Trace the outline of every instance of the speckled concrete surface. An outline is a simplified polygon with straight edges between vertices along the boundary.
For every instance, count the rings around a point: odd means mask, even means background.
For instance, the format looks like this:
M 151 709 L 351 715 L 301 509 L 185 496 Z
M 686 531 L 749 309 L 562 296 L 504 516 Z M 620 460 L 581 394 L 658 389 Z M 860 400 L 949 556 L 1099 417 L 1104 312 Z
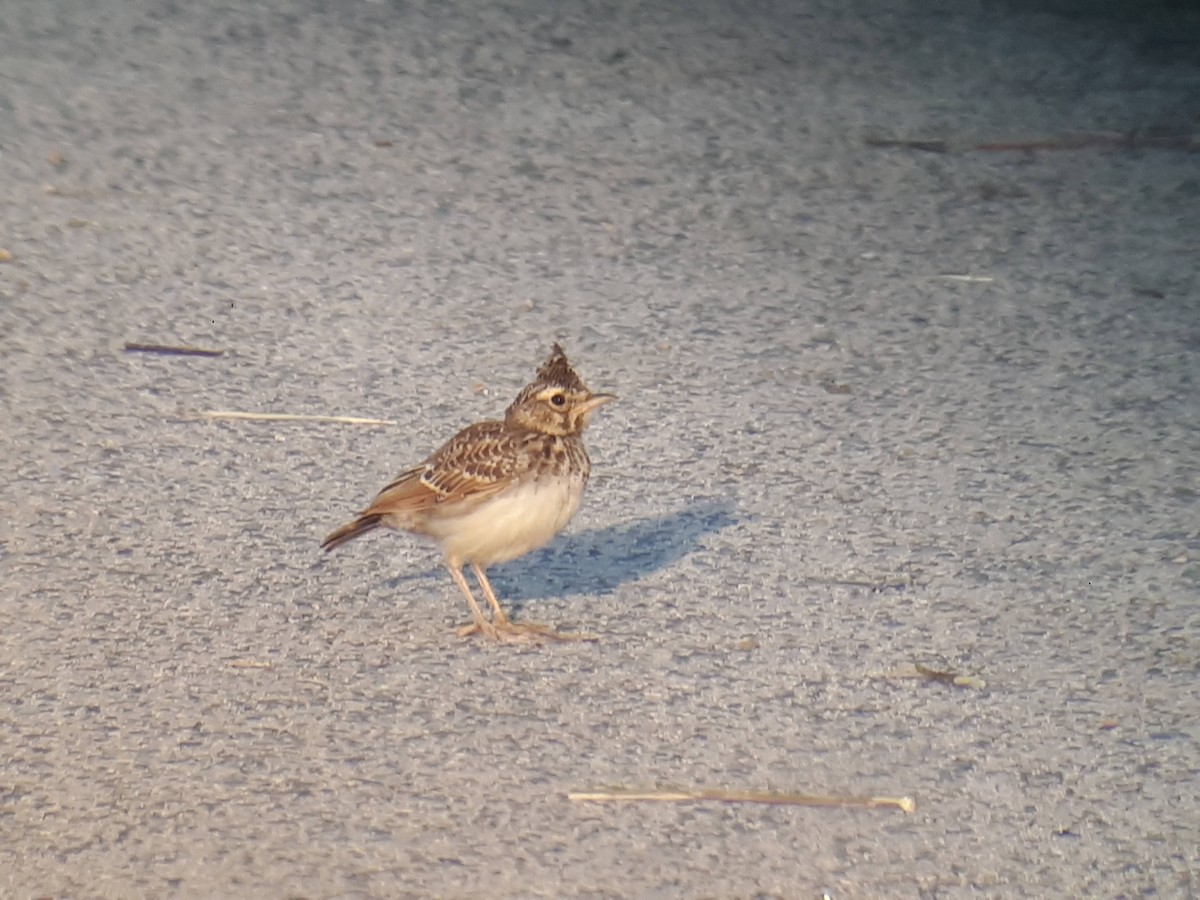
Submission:
M 1196 155 L 1168 150 L 973 152 L 976 141 L 1198 124 L 1197 16 L 1185 9 L 1035 12 L 1021 3 L 545 4 L 327 3 L 0 3 L 0 387 L 5 468 L 0 626 L 0 893 L 14 897 L 682 897 L 1194 896 L 1200 889 L 1200 611 L 1200 172 Z M 467 611 L 429 546 L 385 534 L 324 558 L 316 543 L 390 478 L 465 423 L 499 412 L 558 338 L 591 386 L 621 394 L 589 431 L 595 478 L 572 530 L 543 551 L 496 570 L 496 587 L 522 616 L 601 634 L 598 644 L 492 648 L 454 637 Z M 568 790 L 663 786 L 915 796 L 917 812 L 685 805 L 573 806 Z M 389 417 L 398 427 L 198 421 L 204 409 Z M 125 354 L 126 340 L 223 348 L 219 359 Z M 920 664 L 985 679 L 981 692 L 901 677 Z M 874 135 L 947 139 L 948 154 L 869 146 Z

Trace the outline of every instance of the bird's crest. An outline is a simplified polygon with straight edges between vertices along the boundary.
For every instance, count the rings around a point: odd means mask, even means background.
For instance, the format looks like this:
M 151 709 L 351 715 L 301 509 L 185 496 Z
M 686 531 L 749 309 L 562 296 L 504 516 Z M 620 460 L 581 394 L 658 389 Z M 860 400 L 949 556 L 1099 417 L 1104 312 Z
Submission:
M 553 345 L 551 354 L 543 365 L 538 369 L 536 377 L 537 382 L 562 388 L 573 391 L 587 392 L 588 389 L 570 365 L 564 351 L 556 341 Z

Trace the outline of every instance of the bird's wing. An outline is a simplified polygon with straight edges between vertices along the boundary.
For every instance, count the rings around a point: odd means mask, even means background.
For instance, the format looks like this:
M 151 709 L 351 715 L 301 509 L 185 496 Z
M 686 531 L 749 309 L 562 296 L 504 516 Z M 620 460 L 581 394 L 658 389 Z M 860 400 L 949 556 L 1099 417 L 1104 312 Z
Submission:
M 528 469 L 528 454 L 520 453 L 521 439 L 498 422 L 484 422 L 469 427 L 460 432 L 418 467 L 404 473 L 383 489 L 363 515 L 412 512 L 447 503 L 465 503 L 486 498 L 500 492 Z

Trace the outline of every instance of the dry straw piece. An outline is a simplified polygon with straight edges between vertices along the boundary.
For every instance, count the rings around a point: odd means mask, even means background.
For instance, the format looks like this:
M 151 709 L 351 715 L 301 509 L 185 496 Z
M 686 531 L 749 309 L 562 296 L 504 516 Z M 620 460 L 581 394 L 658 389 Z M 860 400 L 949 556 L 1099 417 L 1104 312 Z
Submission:
M 392 420 L 346 416 L 242 412 L 237 411 L 207 410 L 199 413 L 199 417 L 211 420 L 230 420 L 280 422 L 302 422 L 384 426 L 395 426 L 399 422 Z
M 915 799 L 909 796 L 895 797 L 872 797 L 836 795 L 784 794 L 775 793 L 731 791 L 708 789 L 686 791 L 660 790 L 631 790 L 620 789 L 609 791 L 570 792 L 567 799 L 577 802 L 622 802 L 639 801 L 662 802 L 689 802 L 708 801 L 712 802 L 845 808 L 849 807 L 868 808 L 895 807 L 907 813 L 914 813 L 916 806 Z

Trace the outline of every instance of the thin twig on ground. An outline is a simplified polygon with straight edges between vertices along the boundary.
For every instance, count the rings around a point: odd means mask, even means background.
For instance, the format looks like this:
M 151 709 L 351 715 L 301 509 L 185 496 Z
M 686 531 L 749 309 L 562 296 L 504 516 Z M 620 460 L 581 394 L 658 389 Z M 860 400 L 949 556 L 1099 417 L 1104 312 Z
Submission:
M 218 349 L 211 349 L 185 345 L 171 345 L 148 343 L 127 342 L 123 345 L 125 352 L 136 352 L 163 355 L 212 357 L 219 357 L 224 355 L 225 351 Z
M 1161 149 L 1200 152 L 1200 135 L 1178 132 L 1166 128 L 1116 132 L 1085 132 L 1045 137 L 986 141 L 975 143 L 957 143 L 937 138 L 893 138 L 870 136 L 864 138 L 865 145 L 874 147 L 911 149 L 926 152 L 949 153 L 956 146 L 962 149 L 984 152 L 1033 151 L 1039 150 L 1058 151 L 1099 148 L 1134 150 Z

